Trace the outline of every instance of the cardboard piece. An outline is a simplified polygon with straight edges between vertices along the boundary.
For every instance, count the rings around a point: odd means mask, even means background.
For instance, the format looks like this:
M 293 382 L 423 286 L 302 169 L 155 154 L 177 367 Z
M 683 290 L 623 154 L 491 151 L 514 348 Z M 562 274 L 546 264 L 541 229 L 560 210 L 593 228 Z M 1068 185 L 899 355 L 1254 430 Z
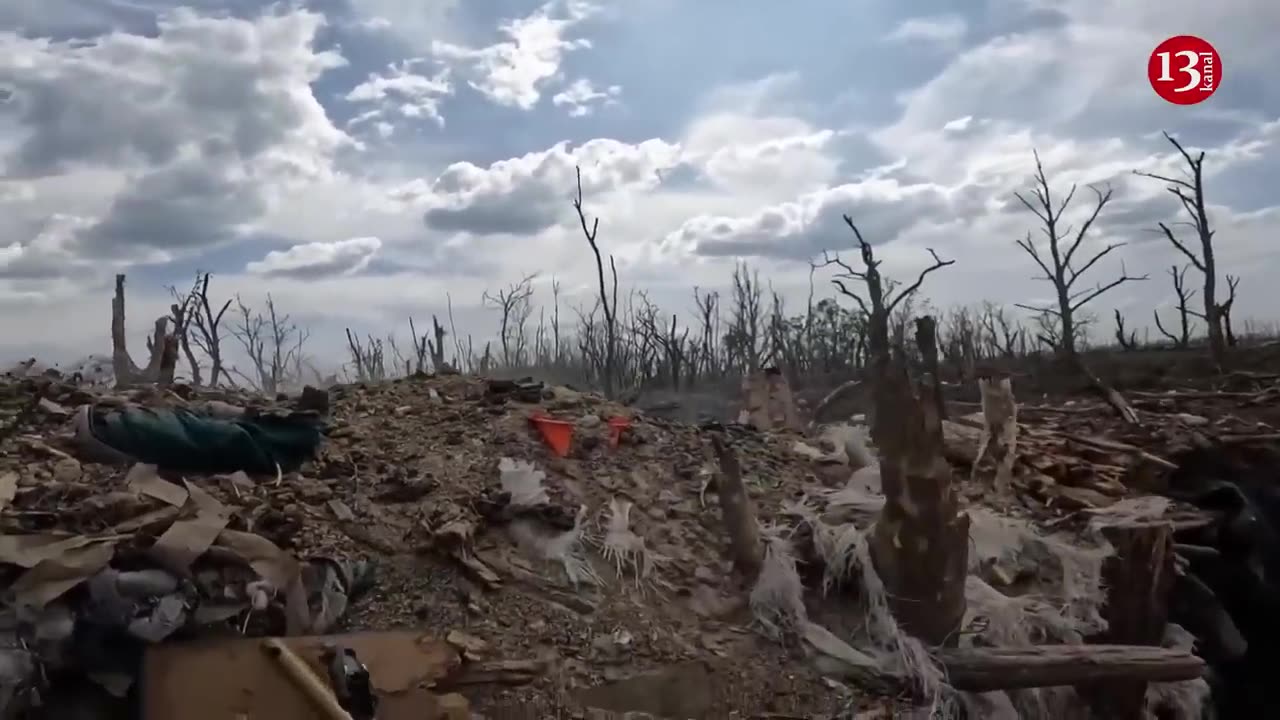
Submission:
M 228 638 L 185 643 L 169 643 L 148 648 L 142 676 L 143 720 L 284 720 L 309 720 L 321 717 L 311 703 L 273 658 L 264 651 L 261 638 Z M 430 687 L 458 667 L 461 661 L 457 650 L 445 642 L 411 630 L 342 635 L 280 638 L 328 684 L 321 658 L 327 640 L 353 650 L 367 667 L 380 700 L 378 720 L 435 720 L 447 717 Z

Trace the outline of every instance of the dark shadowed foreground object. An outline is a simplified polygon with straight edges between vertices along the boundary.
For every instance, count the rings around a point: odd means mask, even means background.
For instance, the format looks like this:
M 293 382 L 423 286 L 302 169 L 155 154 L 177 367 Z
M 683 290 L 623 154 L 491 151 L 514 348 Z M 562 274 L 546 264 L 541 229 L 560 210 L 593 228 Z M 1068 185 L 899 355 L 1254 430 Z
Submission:
M 242 471 L 253 474 L 269 474 L 292 471 L 314 455 L 322 439 L 321 421 L 316 414 L 263 415 L 226 419 L 202 416 L 182 408 L 151 408 L 139 406 L 109 407 L 88 404 L 81 408 L 75 419 L 77 442 L 103 461 L 136 461 L 180 472 L 227 473 Z
M 1197 636 L 1197 652 L 1209 662 L 1214 702 L 1220 718 L 1280 717 L 1280 684 L 1275 681 L 1276 669 L 1280 664 L 1280 450 L 1272 444 L 1257 446 L 1240 444 L 1197 447 L 1173 459 L 1179 466 L 1169 479 L 1169 494 L 1214 513 L 1214 523 L 1181 531 L 1175 538 L 1183 569 L 1174 586 L 1170 619 Z

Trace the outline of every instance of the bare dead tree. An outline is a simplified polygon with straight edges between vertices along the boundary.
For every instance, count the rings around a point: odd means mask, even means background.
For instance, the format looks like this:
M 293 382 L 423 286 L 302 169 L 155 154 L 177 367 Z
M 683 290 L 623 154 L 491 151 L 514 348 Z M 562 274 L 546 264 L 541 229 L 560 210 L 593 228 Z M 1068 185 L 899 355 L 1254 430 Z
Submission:
M 470 336 L 468 336 L 468 345 L 465 350 L 457 330 L 452 307 L 451 295 L 446 292 L 446 303 L 447 315 L 449 323 L 449 333 L 454 338 L 455 350 L 455 364 L 463 368 L 470 369 L 474 369 L 474 354 L 471 350 L 470 343 Z
M 1010 320 L 1004 308 L 989 302 L 984 302 L 981 315 L 982 324 L 994 348 L 1005 358 L 1011 359 L 1016 356 L 1019 343 L 1025 336 L 1025 329 L 1018 326 L 1016 321 Z
M 1034 327 L 1036 341 L 1056 354 L 1060 341 L 1061 325 L 1056 314 L 1047 310 L 1033 315 L 1031 319 Z
M 500 335 L 499 339 L 503 363 L 507 366 L 523 363 L 527 338 L 526 325 L 532 310 L 531 299 L 534 293 L 532 281 L 537 277 L 537 273 L 532 273 L 493 295 L 485 291 L 482 295 L 482 304 L 497 309 L 500 313 Z
M 1129 351 L 1136 350 L 1138 345 L 1135 331 L 1126 332 L 1124 319 L 1119 309 L 1114 309 L 1114 315 L 1116 327 L 1115 332 L 1116 339 L 1122 350 Z
M 237 311 L 237 321 L 231 326 L 231 333 L 240 343 L 253 366 L 257 378 L 252 377 L 236 368 L 232 368 L 231 372 L 238 375 L 252 386 L 264 391 L 268 391 L 264 385 L 275 385 L 268 368 L 267 340 L 265 336 L 266 320 L 262 315 L 255 313 L 237 297 L 236 301 Z
M 197 272 L 194 287 L 189 295 L 193 298 L 190 319 L 190 327 L 194 327 L 195 333 L 187 333 L 190 341 L 209 359 L 209 387 L 216 387 L 226 374 L 223 364 L 221 325 L 222 320 L 232 303 L 231 299 L 226 300 L 216 313 L 212 309 L 209 297 L 210 274 Z
M 386 338 L 386 347 L 390 349 L 393 359 L 393 369 L 403 368 L 406 376 L 412 374 L 412 362 L 404 355 L 399 346 L 399 344 L 394 333 L 389 333 Z
M 901 302 L 918 291 L 927 275 L 941 268 L 954 264 L 954 260 L 942 261 L 933 250 L 929 250 L 934 262 L 922 271 L 915 282 L 896 293 L 879 271 L 880 261 L 875 260 L 872 246 L 864 240 L 850 216 L 846 215 L 842 217 L 853 232 L 859 243 L 864 270 L 856 270 L 838 256 L 832 256 L 825 252 L 820 267 L 835 266 L 840 269 L 831 281 L 843 295 L 855 301 L 863 312 L 870 318 L 870 353 L 874 364 L 887 365 L 890 353 L 889 330 L 889 316 Z M 848 282 L 856 280 L 865 283 L 869 300 L 864 300 L 859 294 L 850 289 Z
M 427 364 L 427 360 L 430 355 L 429 344 L 431 341 L 428 335 L 418 333 L 412 316 L 409 316 L 408 321 L 411 333 L 411 341 L 413 349 L 413 357 L 411 358 L 413 365 L 413 372 L 420 373 L 426 372 Z
M 191 383 L 195 386 L 202 386 L 202 375 L 200 363 L 194 353 L 190 339 L 190 327 L 196 308 L 196 292 L 179 292 L 175 286 L 169 286 L 168 290 L 176 301 L 170 307 L 170 314 L 174 327 L 174 333 L 177 337 L 182 351 L 187 359 L 191 376 Z
M 551 319 L 551 351 L 553 360 L 553 364 L 558 365 L 562 362 L 560 311 L 560 298 L 561 286 L 559 281 L 553 277 L 551 283 L 553 305 L 553 309 Z
M 1221 320 L 1222 308 L 1217 302 L 1217 271 L 1213 243 L 1214 232 L 1207 215 L 1203 178 L 1203 165 L 1205 154 L 1202 150 L 1194 157 L 1169 133 L 1165 131 L 1164 136 L 1173 145 L 1184 160 L 1189 171 L 1189 178 L 1177 178 L 1135 170 L 1135 174 L 1167 183 L 1166 190 L 1177 198 L 1190 220 L 1175 224 L 1192 227 L 1200 246 L 1198 254 L 1177 236 L 1169 224 L 1157 223 L 1165 238 L 1203 274 L 1203 315 L 1206 325 L 1211 357 L 1220 368 L 1225 360 L 1226 346 L 1225 335 Z
M 753 273 L 745 262 L 740 262 L 735 265 L 732 276 L 732 303 L 729 313 L 729 327 L 726 337 L 726 348 L 742 373 L 751 373 L 759 369 L 762 357 L 767 353 L 767 348 L 761 347 L 762 323 L 762 291 L 758 270 Z
M 1056 307 L 1020 304 L 1016 306 L 1038 313 L 1056 316 L 1059 327 L 1055 349 L 1060 354 L 1072 359 L 1076 355 L 1078 331 L 1076 313 L 1085 305 L 1110 290 L 1126 282 L 1147 279 L 1147 275 L 1129 277 L 1122 264 L 1120 276 L 1111 282 L 1083 290 L 1076 290 L 1075 285 L 1082 276 L 1102 259 L 1126 243 L 1111 243 L 1077 266 L 1077 256 L 1088 233 L 1101 212 L 1112 198 L 1112 189 L 1103 191 L 1090 187 L 1095 196 L 1095 204 L 1091 213 L 1071 239 L 1071 227 L 1062 228 L 1062 217 L 1073 199 L 1077 188 L 1074 184 L 1060 203 L 1055 203 L 1048 180 L 1037 152 L 1035 152 L 1036 176 L 1031 200 L 1019 192 L 1014 196 L 1041 221 L 1048 244 L 1048 260 L 1043 256 L 1029 233 L 1026 238 L 1015 241 L 1036 263 L 1044 273 L 1043 279 L 1052 283 L 1056 294 Z
M 612 279 L 612 293 L 607 292 L 603 260 L 597 241 L 599 218 L 595 217 L 589 226 L 583 207 L 583 193 L 580 167 L 575 167 L 576 175 L 576 195 L 573 201 L 573 206 L 579 218 L 582 230 L 595 258 L 598 282 L 599 300 L 604 316 L 605 328 L 605 346 L 601 373 L 605 396 L 613 398 L 615 383 L 615 362 L 617 351 L 617 323 L 616 319 L 617 297 L 617 272 L 614 257 L 609 254 L 609 263 Z
M 1227 300 L 1219 305 L 1219 316 L 1221 320 L 1226 343 L 1228 347 L 1236 347 L 1237 340 L 1232 327 L 1231 318 L 1231 311 L 1236 295 L 1236 290 L 1240 281 L 1239 277 L 1228 274 L 1226 277 L 1229 292 Z
M 532 353 L 532 364 L 545 366 L 550 363 L 550 354 L 548 348 L 548 330 L 546 326 L 546 308 L 543 306 L 539 308 L 538 317 L 539 317 L 534 336 L 534 341 Z
M 663 342 L 667 357 L 672 389 L 679 390 L 681 386 L 682 375 L 688 359 L 688 340 L 690 329 L 687 325 L 681 334 L 678 330 L 678 316 L 673 312 L 668 330 Z
M 426 360 L 430 358 L 432 368 L 437 373 L 446 372 L 448 368 L 444 356 L 444 339 L 447 332 L 433 313 L 432 318 L 432 338 L 425 333 L 418 335 L 412 316 L 409 320 L 410 328 L 414 337 L 415 371 L 419 373 L 426 372 L 427 367 Z
M 912 283 L 896 293 L 888 291 L 873 251 L 849 216 L 843 218 L 857 239 L 863 266 L 857 270 L 841 259 L 824 253 L 824 266 L 832 265 L 840 269 L 833 282 L 842 294 L 854 300 L 869 318 L 874 410 L 871 425 L 872 438 L 881 453 L 881 473 L 885 505 L 877 519 L 871 545 L 873 561 L 886 586 L 892 611 L 905 630 L 935 645 L 954 642 L 965 611 L 964 587 L 967 561 L 968 516 L 959 512 L 959 504 L 943 454 L 941 421 L 935 400 L 921 399 L 901 357 L 892 358 L 889 343 L 889 318 L 895 307 L 915 293 L 930 273 L 955 263 L 929 251 L 934 261 Z M 865 284 L 865 299 L 848 285 L 855 280 Z
M 706 375 L 712 374 L 719 366 L 718 347 L 720 310 L 719 305 L 719 293 L 712 291 L 702 292 L 696 285 L 693 290 L 700 331 L 697 358 L 694 369 L 695 373 L 700 372 Z
M 942 325 L 941 340 L 942 354 L 953 368 L 957 378 L 968 378 L 973 376 L 979 352 L 979 340 L 982 330 L 982 325 L 975 321 L 974 315 L 969 308 L 959 307 L 951 309 Z M 985 322 L 995 322 L 988 317 L 979 316 L 978 320 Z
M 1175 347 L 1182 348 L 1188 347 L 1191 335 L 1191 324 L 1190 317 L 1194 316 L 1203 318 L 1202 314 L 1191 309 L 1189 303 L 1195 293 L 1195 289 L 1187 289 L 1185 282 L 1185 275 L 1191 266 L 1185 265 L 1180 268 L 1175 265 L 1170 268 L 1169 273 L 1171 277 L 1177 299 L 1177 307 L 1180 326 L 1178 335 L 1174 335 L 1163 326 L 1158 309 L 1153 310 L 1154 321 L 1158 331 L 1173 342 Z
M 357 335 L 347 328 L 346 333 L 351 360 L 356 372 L 357 380 L 361 382 L 377 382 L 387 378 L 385 348 L 383 341 L 368 334 L 366 341 L 362 342 Z
M 237 296 L 235 300 L 237 308 L 237 319 L 230 329 L 231 335 L 237 339 L 252 364 L 253 377 L 233 367 L 229 370 L 263 393 L 272 394 L 280 392 L 287 381 L 301 379 L 291 377 L 290 371 L 301 364 L 303 344 L 310 335 L 292 321 L 290 315 L 279 313 L 272 297 L 269 293 L 266 298 L 266 314 L 254 312 Z

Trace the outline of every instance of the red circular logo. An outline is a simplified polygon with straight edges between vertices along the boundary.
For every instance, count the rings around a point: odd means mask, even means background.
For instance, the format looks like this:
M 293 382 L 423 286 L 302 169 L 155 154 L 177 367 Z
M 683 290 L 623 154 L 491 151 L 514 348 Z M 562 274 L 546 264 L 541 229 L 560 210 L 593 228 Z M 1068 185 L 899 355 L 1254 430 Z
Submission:
M 1151 86 L 1162 99 L 1178 105 L 1193 105 L 1208 99 L 1220 85 L 1222 76 L 1222 64 L 1219 54 L 1211 44 L 1200 37 L 1189 35 L 1181 35 L 1168 38 L 1159 44 L 1150 55 L 1148 66 L 1148 76 Z

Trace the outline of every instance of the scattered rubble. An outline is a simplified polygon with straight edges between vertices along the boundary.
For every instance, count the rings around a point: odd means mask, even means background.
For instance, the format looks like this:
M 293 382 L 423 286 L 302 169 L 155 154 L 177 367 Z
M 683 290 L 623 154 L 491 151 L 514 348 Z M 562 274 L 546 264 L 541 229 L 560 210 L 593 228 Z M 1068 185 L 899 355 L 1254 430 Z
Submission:
M 1037 691 L 991 686 L 990 667 L 1051 665 L 1072 683 L 1093 682 L 1087 674 L 1070 675 L 1070 653 L 1030 655 L 1039 645 L 1096 642 L 1108 625 L 1102 577 L 1115 548 L 1106 528 L 1141 522 L 1172 523 L 1179 563 L 1169 620 L 1197 634 L 1196 648 L 1224 677 L 1253 650 L 1252 627 L 1230 601 L 1182 608 L 1177 599 L 1198 590 L 1211 599 L 1230 591 L 1182 541 L 1185 531 L 1202 534 L 1195 546 L 1215 553 L 1218 518 L 1194 507 L 1209 492 L 1213 448 L 1244 448 L 1278 437 L 1271 427 L 1209 408 L 1225 399 L 1240 407 L 1277 393 L 1265 388 L 1240 398 L 1209 394 L 1131 395 L 1140 423 L 1119 425 L 1099 403 L 1018 406 L 1017 441 L 998 488 L 990 481 L 999 460 L 979 451 L 985 429 L 1010 439 L 1006 421 L 953 412 L 944 424 L 945 452 L 959 483 L 972 528 L 965 629 L 960 647 L 932 656 L 896 628 L 869 558 L 865 534 L 881 503 L 876 455 L 860 427 L 829 423 L 803 435 L 789 393 L 770 388 L 744 412 L 766 425 L 670 422 L 572 389 L 452 375 L 424 376 L 275 399 L 182 386 L 112 390 L 49 373 L 26 373 L 0 382 L 0 566 L 6 577 L 4 713 L 52 704 L 51 688 L 78 688 L 87 703 L 128 702 L 157 718 L 190 699 L 184 666 L 206 678 L 220 672 L 198 659 L 200 643 L 222 643 L 247 657 L 267 657 L 258 638 L 285 637 L 288 652 L 318 657 L 318 636 L 338 634 L 366 664 L 380 697 L 422 696 L 444 717 L 497 716 L 514 708 L 539 718 L 593 710 L 675 717 L 721 717 L 731 709 L 793 717 L 829 717 L 892 707 L 900 695 L 942 702 L 946 683 L 963 693 L 952 698 L 985 717 L 1049 717 L 1078 698 L 1068 689 Z M 1205 696 L 1179 680 L 1200 674 L 1200 660 L 1172 641 L 1142 657 L 1104 648 L 1091 657 L 1103 667 L 1160 666 L 1146 694 L 1187 707 Z M 538 415 L 565 422 L 571 434 L 563 456 L 529 421 Z M 199 697 L 233 692 L 235 671 Z M 159 672 L 164 677 L 139 697 L 137 679 Z M 1198 470 L 1182 458 L 1199 451 Z

